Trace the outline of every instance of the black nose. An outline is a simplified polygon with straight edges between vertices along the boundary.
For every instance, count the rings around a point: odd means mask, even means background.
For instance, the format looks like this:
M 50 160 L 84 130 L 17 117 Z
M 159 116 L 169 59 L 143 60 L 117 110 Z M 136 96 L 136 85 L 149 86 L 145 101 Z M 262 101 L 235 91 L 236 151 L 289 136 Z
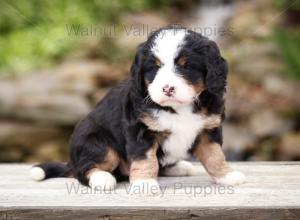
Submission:
M 169 86 L 168 84 L 166 85 L 162 88 L 164 94 L 169 97 L 173 96 L 175 92 L 175 87 L 173 86 Z

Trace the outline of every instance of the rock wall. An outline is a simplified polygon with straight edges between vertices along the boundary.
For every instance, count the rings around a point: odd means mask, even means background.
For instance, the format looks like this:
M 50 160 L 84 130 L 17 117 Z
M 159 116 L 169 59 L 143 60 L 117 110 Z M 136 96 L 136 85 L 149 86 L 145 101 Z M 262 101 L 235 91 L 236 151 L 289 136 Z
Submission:
M 65 63 L 52 70 L 40 71 L 16 79 L 4 80 L 0 81 L 0 161 L 4 162 L 23 161 L 27 162 L 57 160 L 66 160 L 68 148 L 68 140 L 75 124 L 86 115 L 90 112 L 91 109 L 105 94 L 110 87 L 118 83 L 124 76 L 122 69 L 99 62 L 84 60 L 74 60 Z
M 279 49 L 272 39 L 272 31 L 277 21 L 274 17 L 277 13 L 272 6 L 270 1 L 255 1 L 236 1 L 233 6 L 233 13 L 225 26 L 233 32 L 221 38 L 220 45 L 222 53 L 229 63 L 229 72 L 226 109 L 227 117 L 224 127 L 224 149 L 229 160 L 300 160 L 300 82 L 288 78 L 284 73 Z M 124 63 L 108 64 L 100 60 L 79 59 L 66 61 L 54 69 L 37 71 L 31 74 L 14 79 L 0 80 L 0 162 L 26 162 L 49 161 L 55 160 L 66 161 L 68 153 L 68 140 L 76 123 L 88 113 L 92 108 L 106 93 L 113 86 L 123 79 L 128 73 L 130 66 L 130 60 Z M 145 24 L 147 28 L 163 26 L 176 18 L 171 17 L 167 20 L 159 19 L 157 14 L 148 12 L 135 15 L 125 15 L 124 20 L 129 28 L 133 24 L 135 28 Z M 131 37 L 124 33 L 116 41 L 117 46 L 124 50 L 132 51 L 138 43 L 144 40 L 146 35 Z M 190 27 L 196 25 L 195 20 L 200 19 L 193 8 L 191 15 L 187 13 L 180 17 L 183 24 Z
M 300 146 L 300 134 L 299 130 L 300 124 L 300 97 L 298 93 L 300 89 L 299 81 L 288 78 L 287 74 L 284 72 L 283 63 L 280 56 L 280 51 L 273 39 L 273 32 L 274 28 L 280 21 L 279 12 L 275 11 L 271 1 L 240 1 L 235 4 L 233 15 L 227 24 L 233 31 L 231 36 L 225 38 L 225 42 L 222 42 L 223 52 L 229 62 L 229 66 L 230 70 L 227 97 L 227 121 L 224 129 L 225 147 L 229 154 L 233 159 L 244 160 L 299 160 L 300 156 L 299 152 Z

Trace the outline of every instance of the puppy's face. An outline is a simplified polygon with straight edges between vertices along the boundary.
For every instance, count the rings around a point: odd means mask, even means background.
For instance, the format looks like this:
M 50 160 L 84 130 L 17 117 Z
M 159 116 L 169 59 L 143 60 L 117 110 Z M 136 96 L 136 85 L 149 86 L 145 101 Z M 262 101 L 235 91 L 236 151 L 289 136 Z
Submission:
M 225 87 L 225 82 L 217 85 L 220 80 L 217 75 L 223 75 L 222 79 L 226 81 L 226 70 L 222 71 L 218 65 L 220 59 L 219 55 L 219 51 L 215 44 L 197 33 L 189 31 L 185 29 L 177 29 L 171 28 L 160 30 L 153 34 L 143 46 L 144 55 L 140 70 L 144 84 L 152 101 L 162 106 L 177 107 L 193 103 L 200 93 L 208 87 Z M 216 72 L 216 68 L 220 70 Z
M 192 103 L 199 93 L 204 89 L 203 76 L 199 70 L 199 66 L 194 64 L 194 60 L 195 58 L 190 48 L 188 48 L 187 41 L 187 32 L 183 29 L 171 29 L 167 30 L 163 30 L 156 34 L 150 48 L 151 53 L 146 59 L 143 70 L 144 72 L 144 77 L 150 98 L 159 105 L 175 107 Z

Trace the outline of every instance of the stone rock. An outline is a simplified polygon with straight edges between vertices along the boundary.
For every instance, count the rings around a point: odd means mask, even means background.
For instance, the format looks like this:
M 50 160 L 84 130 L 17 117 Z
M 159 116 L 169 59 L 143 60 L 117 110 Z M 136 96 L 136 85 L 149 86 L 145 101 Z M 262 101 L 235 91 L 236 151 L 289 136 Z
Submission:
M 9 152 L 10 149 L 17 149 L 20 151 L 24 151 L 28 152 L 32 151 L 38 147 L 41 143 L 46 142 L 51 140 L 60 139 L 68 140 L 70 131 L 67 131 L 47 125 L 34 125 L 33 123 L 19 122 L 4 121 L 0 121 L 0 142 L 1 154 L 6 151 Z
M 93 93 L 92 100 L 93 105 L 95 105 L 109 92 L 110 88 L 106 88 L 104 89 L 100 89 Z
M 22 161 L 22 160 L 24 157 L 25 152 L 20 150 L 20 149 L 10 147 L 12 148 L 8 149 L 4 149 L 6 150 L 1 149 L 1 147 L 0 148 L 1 150 L 0 159 L 1 162 L 11 162 Z
M 290 89 L 290 86 L 291 84 L 281 77 L 272 75 L 273 76 L 269 76 L 264 79 L 263 84 L 264 88 L 270 93 L 277 95 L 280 95 Z
M 277 155 L 277 159 L 286 161 L 291 160 L 300 160 L 300 134 L 299 132 L 297 133 L 293 133 L 287 134 L 284 136 L 282 138 L 280 142 Z
M 18 94 L 17 87 L 13 85 L 13 83 L 8 82 L 4 81 L 0 81 L 0 115 L 6 115 L 11 113 L 16 105 L 17 99 Z
M 43 123 L 51 124 L 64 125 L 73 125 L 89 113 L 91 109 L 90 105 L 86 99 L 82 97 L 76 95 L 68 94 L 37 94 L 29 96 L 20 96 L 16 105 L 13 110 L 12 114 L 17 118 L 36 121 Z
M 18 79 L 14 81 L 9 81 L 5 82 L 6 86 L 13 86 L 17 88 L 18 92 L 23 94 L 50 93 L 62 93 L 60 92 L 69 93 L 83 95 L 88 95 L 90 94 L 100 87 L 104 87 L 114 85 L 123 79 L 122 73 L 120 72 L 120 68 L 111 66 L 102 62 L 97 61 L 81 60 L 70 60 L 65 62 L 56 68 L 51 70 L 39 70 L 39 71 L 25 76 Z M 3 92 L 1 88 L 0 94 Z
M 62 146 L 60 143 L 51 141 L 49 142 L 44 143 L 37 147 L 36 151 L 32 154 L 26 160 L 26 162 L 31 162 L 29 163 L 38 162 L 57 161 L 66 161 L 66 155 L 63 155 L 61 150 L 63 147 L 67 148 L 67 146 Z
M 32 95 L 21 94 L 9 96 L 5 96 L 5 92 L 0 95 L 0 116 L 5 117 L 14 118 L 18 118 L 24 120 L 29 120 L 42 122 L 46 122 L 51 124 L 66 125 L 73 125 L 83 117 L 91 111 L 91 107 L 86 98 L 80 96 L 68 94 L 45 94 L 39 93 Z
M 262 83 L 265 90 L 272 95 L 281 97 L 282 100 L 285 100 L 285 105 L 287 105 L 286 101 L 289 101 L 289 104 L 295 107 L 299 108 L 300 106 L 300 97 L 298 93 L 295 91 L 300 91 L 300 84 L 277 75 L 273 74 L 266 77 L 264 79 Z
M 292 125 L 292 124 L 288 119 L 284 119 L 282 118 L 273 111 L 269 109 L 265 109 L 267 110 L 260 110 L 254 113 L 254 114 L 250 119 L 249 126 L 252 132 L 258 137 L 265 137 L 282 135 L 283 133 L 287 132 L 291 129 Z
M 265 106 L 266 102 L 266 93 L 258 86 L 254 84 L 246 82 L 239 76 L 234 74 L 228 75 L 228 84 L 226 98 L 226 114 L 228 118 L 232 117 L 238 120 L 244 121 L 250 117 L 257 109 L 260 109 Z
M 257 24 L 259 24 L 259 19 L 255 14 L 251 13 L 247 13 L 243 12 L 243 15 L 237 15 L 235 16 L 239 18 L 237 19 L 232 19 L 231 25 L 234 32 L 233 32 L 235 37 L 237 37 L 241 38 L 245 36 L 249 37 L 250 36 L 254 34 L 257 27 Z
M 226 154 L 227 159 L 232 160 L 239 160 L 243 159 L 242 157 L 245 151 L 250 149 L 253 148 L 254 144 L 256 140 L 254 135 L 248 130 L 246 128 L 236 124 L 226 123 L 225 123 L 223 127 L 223 144 L 224 150 Z
M 262 79 L 271 74 L 275 74 L 279 73 L 281 64 L 267 58 L 264 58 L 256 60 L 252 60 L 251 57 L 247 57 L 247 62 L 239 60 L 236 60 L 237 64 L 234 68 L 237 73 L 241 74 L 244 78 L 244 80 L 255 83 L 260 83 Z M 255 54 L 252 55 L 255 56 Z
M 253 156 L 252 157 L 253 159 L 263 161 L 271 161 L 277 159 L 275 158 L 274 157 L 275 153 L 278 146 L 278 138 L 276 137 L 274 138 L 263 138 L 258 142 Z
M 80 95 L 87 95 L 93 92 L 95 88 L 94 82 L 86 80 L 85 79 L 84 75 L 82 75 L 82 79 L 78 78 L 74 79 L 70 77 L 65 77 L 63 72 L 57 72 L 57 70 L 53 70 L 53 71 L 37 73 L 32 74 L 25 76 L 21 78 L 16 82 L 12 82 L 13 86 L 18 87 L 18 93 L 22 95 L 29 95 L 57 93 L 68 93 Z
M 86 82 L 87 85 L 92 85 L 97 88 L 101 87 L 105 87 L 114 85 L 121 81 L 124 77 L 120 71 L 120 67 L 114 66 L 110 66 L 102 62 L 97 61 L 79 60 L 72 60 L 61 65 L 56 71 L 59 77 L 59 80 L 63 82 L 68 82 L 72 85 L 73 82 Z
M 264 43 L 253 41 L 255 40 L 248 40 L 250 41 L 235 43 L 234 47 L 229 48 L 226 52 L 230 54 L 230 62 L 231 72 L 241 75 L 243 79 L 253 83 L 260 83 L 263 78 L 269 75 L 272 75 L 280 72 L 282 68 L 282 65 L 280 61 L 278 49 L 276 45 L 272 42 Z
M 272 22 L 269 21 L 274 20 L 274 13 L 273 8 L 270 1 L 261 1 L 255 0 L 247 2 L 243 1 L 235 3 L 235 11 L 232 18 L 230 23 L 233 30 L 234 36 L 239 39 L 243 39 L 251 37 L 265 38 L 270 36 L 272 32 Z
M 0 116 L 4 117 L 8 117 L 44 122 L 61 125 L 73 125 L 91 110 L 91 106 L 89 98 L 93 96 L 96 91 L 105 90 L 103 87 L 114 85 L 124 78 L 119 70 L 101 62 L 87 61 L 73 61 L 67 62 L 55 69 L 50 71 L 42 71 L 38 73 L 27 75 L 16 80 L 4 81 L 0 81 Z

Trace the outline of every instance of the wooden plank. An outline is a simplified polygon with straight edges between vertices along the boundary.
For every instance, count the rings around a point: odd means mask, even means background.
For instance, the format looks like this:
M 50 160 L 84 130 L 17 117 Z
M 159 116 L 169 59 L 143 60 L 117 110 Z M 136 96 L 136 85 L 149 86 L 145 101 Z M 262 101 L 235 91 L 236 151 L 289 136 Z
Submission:
M 74 208 L 32 209 L 26 208 L 28 209 L 0 210 L 0 219 L 10 220 L 15 219 L 29 220 L 30 219 L 38 219 L 42 220 L 46 219 L 69 220 L 91 220 L 95 219 L 100 220 L 109 220 L 133 219 L 142 220 L 155 219 L 163 220 L 178 219 L 182 220 L 187 219 L 206 219 L 239 220 L 251 220 L 255 219 L 262 220 L 278 219 L 287 220 L 295 220 L 300 218 L 300 214 L 299 209 L 269 209 L 247 208 L 243 209 L 235 208 L 209 208 L 187 209 L 159 209 L 155 208 L 147 209 L 148 208 L 140 209 L 129 208 L 125 209 L 113 208 L 108 209 L 104 208 Z
M 60 178 L 37 182 L 32 181 L 29 176 L 30 165 L 22 164 L 0 164 L 0 219 L 130 219 L 148 219 L 150 214 L 152 219 L 221 219 L 276 219 L 300 219 L 300 162 L 262 162 L 258 163 L 248 162 L 230 163 L 234 168 L 245 173 L 247 177 L 247 182 L 240 186 L 220 186 L 212 183 L 202 166 L 197 164 L 201 172 L 201 176 L 191 177 L 161 177 L 159 181 L 163 192 L 160 196 L 152 197 L 145 197 L 134 195 L 130 195 L 126 192 L 130 187 L 128 183 L 119 183 L 117 189 L 109 193 L 94 190 L 81 186 L 74 178 Z

